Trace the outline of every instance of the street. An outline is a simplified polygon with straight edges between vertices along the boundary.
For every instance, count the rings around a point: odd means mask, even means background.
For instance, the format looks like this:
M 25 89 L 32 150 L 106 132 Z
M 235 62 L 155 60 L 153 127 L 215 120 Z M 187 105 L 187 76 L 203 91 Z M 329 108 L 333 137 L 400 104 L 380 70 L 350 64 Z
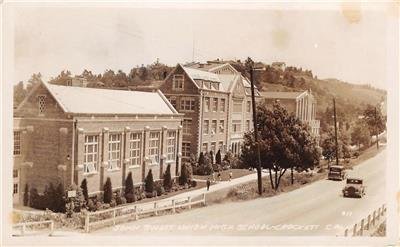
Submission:
M 386 150 L 382 150 L 379 154 L 355 167 L 349 173 L 349 177 L 362 177 L 366 186 L 366 195 L 362 198 L 343 198 L 341 191 L 345 184 L 345 181 L 320 180 L 297 190 L 271 197 L 241 202 L 235 202 L 216 205 L 195 209 L 178 214 L 148 218 L 94 231 L 93 235 L 123 235 L 127 234 L 144 235 L 170 235 L 171 233 L 179 235 L 232 235 L 289 236 L 342 236 L 345 228 L 355 223 L 385 203 L 385 178 Z

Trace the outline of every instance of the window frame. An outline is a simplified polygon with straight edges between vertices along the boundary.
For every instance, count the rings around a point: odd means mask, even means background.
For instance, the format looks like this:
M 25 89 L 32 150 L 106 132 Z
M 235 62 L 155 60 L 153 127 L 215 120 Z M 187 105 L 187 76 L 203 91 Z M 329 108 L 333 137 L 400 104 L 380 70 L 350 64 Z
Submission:
M 218 112 L 218 102 L 219 104 L 218 98 L 213 98 L 212 111 L 214 112 Z
M 84 175 L 89 174 L 94 174 L 98 172 L 99 152 L 99 135 L 89 134 L 84 136 L 84 149 L 83 153 L 84 157 L 83 162 L 83 171 Z M 89 171 L 88 169 L 88 165 L 93 165 L 93 171 Z M 92 148 L 92 152 L 88 152 L 89 146 L 93 146 Z M 93 160 L 89 162 L 87 158 L 91 156 Z M 89 142 L 89 137 L 93 137 L 93 140 Z
M 203 133 L 204 135 L 208 135 L 210 133 L 209 126 L 210 128 L 210 123 L 208 122 L 211 122 L 207 119 L 204 119 L 203 122 Z
M 16 156 L 20 156 L 22 152 L 21 151 L 21 131 L 19 130 L 14 130 L 13 133 L 13 155 Z M 18 137 L 17 139 L 16 137 L 16 133 Z
M 174 74 L 173 77 L 172 82 L 173 80 L 173 90 L 179 91 L 183 91 L 184 89 L 184 84 L 185 78 L 184 74 Z M 177 77 L 182 77 L 179 79 L 177 79 Z
M 177 136 L 177 134 L 175 130 L 171 130 L 173 131 L 167 131 L 167 135 L 166 152 L 166 161 L 168 162 L 175 161 L 176 159 L 176 146 L 177 140 L 176 142 Z
M 183 119 L 182 124 L 182 131 L 183 135 L 191 135 L 191 131 L 192 125 L 193 120 L 191 119 L 185 118 L 187 119 Z M 188 124 L 189 123 L 191 124 Z
M 109 134 L 108 147 L 108 171 L 120 170 L 122 165 L 121 164 L 122 144 L 122 134 L 120 133 L 111 133 Z M 116 140 L 110 140 L 112 139 L 111 137 L 113 136 L 117 136 L 119 138 Z M 113 145 L 114 143 L 116 147 L 119 147 L 114 150 L 112 150 Z M 112 162 L 116 162 L 116 165 L 115 168 L 112 164 Z M 113 154 L 116 154 L 115 157 L 116 158 L 112 158 Z
M 211 134 L 217 134 L 218 132 L 217 133 L 218 129 L 218 121 L 214 119 L 214 120 L 211 121 Z
M 220 108 L 221 112 L 225 112 L 226 102 L 225 98 L 221 98 L 219 101 L 220 105 Z
M 37 95 L 38 105 L 38 112 L 39 116 L 43 116 L 45 114 L 46 110 L 46 97 L 47 99 L 46 95 Z
M 128 149 L 129 155 L 129 167 L 138 167 L 142 164 L 143 140 L 143 136 L 142 132 L 131 132 L 129 135 Z
M 160 131 L 152 131 L 149 133 L 148 150 L 148 157 L 151 161 L 152 164 L 155 165 L 160 163 L 160 151 L 161 139 L 161 135 Z M 152 137 L 153 134 L 157 136 L 158 137 Z M 157 145 L 155 145 L 151 144 L 153 143 Z
M 191 147 L 190 142 L 182 142 L 182 157 L 186 158 L 190 158 L 191 153 L 190 151 Z
M 223 120 L 219 120 L 219 126 L 218 130 L 219 128 L 219 133 L 224 133 L 225 131 L 225 121 Z

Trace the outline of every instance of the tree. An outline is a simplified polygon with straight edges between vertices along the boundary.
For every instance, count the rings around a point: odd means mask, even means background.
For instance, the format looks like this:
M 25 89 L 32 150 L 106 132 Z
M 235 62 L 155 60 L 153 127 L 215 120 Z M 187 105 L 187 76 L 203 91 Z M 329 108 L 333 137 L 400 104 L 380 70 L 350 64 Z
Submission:
M 218 151 L 215 158 L 216 162 L 216 164 L 221 165 L 222 163 L 221 156 L 221 152 L 219 149 Z
M 179 184 L 182 185 L 187 184 L 189 182 L 190 176 L 188 168 L 189 164 L 185 163 L 183 165 L 182 163 L 181 169 L 181 173 L 179 179 Z
M 13 94 L 14 98 L 14 107 L 18 107 L 19 104 L 23 101 L 27 94 L 26 90 L 24 89 L 24 85 L 22 81 L 21 81 L 16 85 L 14 86 L 14 90 Z
M 52 78 L 49 82 L 49 83 L 59 85 L 67 85 L 67 81 L 71 80 L 72 78 L 72 73 L 68 70 L 64 70 L 60 72 L 60 73 L 56 78 Z
M 266 162 L 261 164 L 263 168 L 269 170 L 270 182 L 273 189 L 278 190 L 280 182 L 282 177 L 288 169 L 296 169 L 300 171 L 312 169 L 319 163 L 319 154 L 318 147 L 314 139 L 309 132 L 308 126 L 302 123 L 294 115 L 289 115 L 285 109 L 278 103 L 274 103 L 272 109 L 268 109 L 265 103 L 257 106 L 257 116 L 258 120 L 257 129 L 259 132 L 260 139 L 259 143 L 261 160 Z M 254 133 L 249 132 L 244 135 L 244 142 L 241 156 L 240 157 L 242 163 L 252 167 L 256 167 L 256 144 L 254 140 Z M 275 179 L 272 178 L 272 171 L 275 171 Z
M 170 170 L 171 166 L 169 163 L 166 169 L 166 171 L 164 175 L 163 181 L 163 185 L 166 191 L 170 191 L 170 190 L 172 186 L 172 181 L 171 172 Z
M 199 158 L 198 161 L 198 165 L 199 167 L 204 166 L 205 162 L 203 161 L 205 161 L 203 152 L 200 152 Z
M 209 155 L 211 164 L 214 164 L 214 154 L 212 150 L 209 152 Z
M 23 205 L 25 206 L 29 206 L 29 186 L 27 183 L 25 186 L 23 200 Z
M 370 134 L 368 126 L 362 121 L 358 121 L 354 127 L 353 128 L 351 134 L 351 139 L 352 143 L 357 145 L 359 150 L 360 150 L 361 145 L 365 146 L 369 146 L 370 142 Z
M 106 182 L 104 185 L 103 192 L 104 190 L 103 202 L 106 203 L 110 203 L 112 199 L 113 194 L 112 187 L 111 179 L 108 176 Z
M 41 76 L 42 77 L 41 73 L 40 72 L 36 74 L 34 73 L 28 81 L 28 82 L 26 86 L 26 92 L 27 94 L 31 91 L 34 86 L 41 82 L 42 82 Z
M 364 120 L 369 129 L 372 138 L 373 135 L 377 136 L 379 133 L 383 132 L 386 128 L 386 119 L 382 114 L 380 107 L 375 107 L 371 105 L 368 104 L 365 109 L 363 114 L 364 116 Z
M 149 193 L 153 193 L 154 189 L 154 182 L 152 172 L 152 170 L 150 169 L 145 179 L 145 191 Z
M 125 181 L 125 197 L 128 203 L 134 202 L 135 200 L 134 190 L 134 186 L 132 177 L 132 173 L 130 172 L 129 172 L 127 177 Z
M 80 188 L 81 187 L 84 198 L 87 203 L 88 201 L 88 197 L 89 199 L 88 193 L 87 182 L 86 178 L 82 180 L 81 184 Z
M 330 163 L 336 158 L 336 150 L 335 135 L 332 129 L 333 128 L 330 128 L 327 133 L 321 136 L 321 142 L 322 154 L 325 160 L 327 160 L 329 164 Z
M 60 212 L 64 213 L 66 209 L 65 208 L 65 192 L 63 184 L 60 182 L 57 187 L 54 193 L 55 194 L 54 207 L 54 212 Z

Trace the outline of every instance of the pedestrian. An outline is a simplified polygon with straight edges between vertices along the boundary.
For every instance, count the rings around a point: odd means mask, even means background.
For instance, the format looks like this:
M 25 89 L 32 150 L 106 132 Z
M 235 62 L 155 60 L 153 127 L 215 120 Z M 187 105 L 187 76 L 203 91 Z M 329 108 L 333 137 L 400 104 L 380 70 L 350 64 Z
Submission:
M 218 178 L 220 182 L 221 180 L 221 174 L 219 170 L 218 174 Z
M 233 175 L 231 171 L 229 173 L 229 181 L 231 181 Z
M 207 187 L 207 191 L 209 191 L 209 188 L 211 184 L 210 178 L 207 178 L 207 183 L 206 181 Z

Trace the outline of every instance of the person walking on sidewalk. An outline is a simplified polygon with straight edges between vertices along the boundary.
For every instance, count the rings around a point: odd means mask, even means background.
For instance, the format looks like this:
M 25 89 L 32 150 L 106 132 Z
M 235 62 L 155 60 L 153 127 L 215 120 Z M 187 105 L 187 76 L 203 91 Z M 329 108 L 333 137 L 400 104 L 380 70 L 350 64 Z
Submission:
M 231 170 L 229 173 L 229 181 L 231 181 L 233 175 Z
M 207 178 L 207 182 L 206 183 L 207 187 L 207 191 L 209 191 L 209 188 L 211 184 L 210 178 Z

